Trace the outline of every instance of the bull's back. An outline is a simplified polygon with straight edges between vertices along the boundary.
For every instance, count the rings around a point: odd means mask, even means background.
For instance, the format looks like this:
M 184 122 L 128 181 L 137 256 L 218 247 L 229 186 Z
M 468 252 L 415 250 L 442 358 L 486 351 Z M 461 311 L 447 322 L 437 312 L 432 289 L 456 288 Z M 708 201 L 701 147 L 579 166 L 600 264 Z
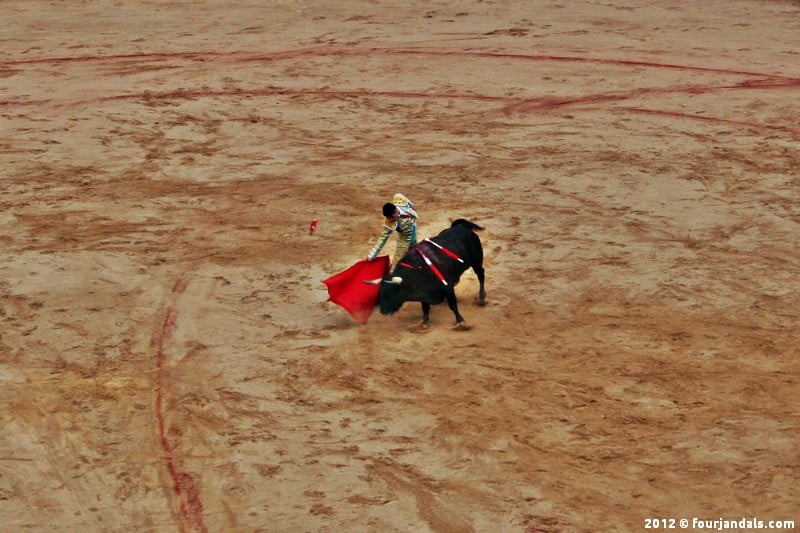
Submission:
M 466 270 L 475 265 L 482 266 L 483 256 L 482 243 L 476 231 L 482 230 L 482 227 L 472 222 L 465 219 L 457 219 L 452 223 L 450 228 L 443 231 L 432 240 L 438 244 L 446 248 L 462 258 L 465 262 L 460 269 L 459 276 Z
M 471 231 L 480 231 L 484 229 L 484 228 L 466 219 L 461 218 L 454 220 L 451 224 L 451 229 L 460 226 L 468 227 Z

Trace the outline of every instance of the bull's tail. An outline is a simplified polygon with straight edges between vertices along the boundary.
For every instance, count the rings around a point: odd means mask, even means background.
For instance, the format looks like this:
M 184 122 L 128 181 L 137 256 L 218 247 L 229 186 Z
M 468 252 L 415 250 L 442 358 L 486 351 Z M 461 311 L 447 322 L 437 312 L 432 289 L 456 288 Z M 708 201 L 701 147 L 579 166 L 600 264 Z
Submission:
M 484 228 L 468 220 L 461 218 L 454 220 L 451 224 L 451 228 L 461 225 L 467 226 L 469 228 L 474 231 L 479 231 L 484 229 Z

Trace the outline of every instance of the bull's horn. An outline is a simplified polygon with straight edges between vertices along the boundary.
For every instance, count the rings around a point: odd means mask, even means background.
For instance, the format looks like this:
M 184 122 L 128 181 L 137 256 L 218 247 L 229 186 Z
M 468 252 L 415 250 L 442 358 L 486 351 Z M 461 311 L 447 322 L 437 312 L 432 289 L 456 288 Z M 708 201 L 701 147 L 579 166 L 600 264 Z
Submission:
M 390 279 L 392 280 L 384 280 L 385 283 L 391 284 L 398 285 L 402 284 L 403 278 L 398 276 L 395 276 Z
M 381 283 L 382 279 L 383 278 L 375 278 L 377 279 L 369 280 L 362 280 L 363 283 L 373 285 L 377 285 Z

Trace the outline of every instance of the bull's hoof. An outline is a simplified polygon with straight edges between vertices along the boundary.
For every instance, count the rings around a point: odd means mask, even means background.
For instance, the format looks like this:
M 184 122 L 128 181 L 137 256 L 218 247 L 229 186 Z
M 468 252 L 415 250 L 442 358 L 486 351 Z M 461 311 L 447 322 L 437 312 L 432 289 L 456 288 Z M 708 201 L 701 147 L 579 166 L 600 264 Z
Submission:
M 477 298 L 479 299 L 476 299 L 476 304 L 481 307 L 485 306 L 487 305 L 487 301 L 484 297 L 484 299 Z
M 431 326 L 430 322 L 421 322 L 421 323 L 417 325 L 410 328 L 409 331 L 416 333 L 420 333 L 427 332 Z
M 454 330 L 459 331 L 466 331 L 472 329 L 470 325 L 469 327 L 464 321 L 457 323 L 453 328 Z

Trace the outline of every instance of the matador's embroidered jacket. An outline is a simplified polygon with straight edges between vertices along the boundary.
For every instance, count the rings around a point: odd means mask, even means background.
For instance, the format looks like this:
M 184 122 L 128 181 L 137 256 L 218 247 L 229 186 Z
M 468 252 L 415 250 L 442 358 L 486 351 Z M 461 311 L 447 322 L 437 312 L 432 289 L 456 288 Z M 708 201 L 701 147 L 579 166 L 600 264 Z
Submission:
M 392 203 L 396 206 L 400 213 L 396 220 L 389 218 L 385 218 L 383 226 L 383 230 L 374 247 L 367 256 L 370 260 L 374 259 L 382 249 L 393 232 L 398 233 L 394 254 L 391 260 L 392 270 L 395 268 L 410 247 L 417 244 L 416 229 L 416 223 L 418 219 L 417 213 L 413 208 L 413 204 L 408 198 L 398 192 L 392 199 Z

